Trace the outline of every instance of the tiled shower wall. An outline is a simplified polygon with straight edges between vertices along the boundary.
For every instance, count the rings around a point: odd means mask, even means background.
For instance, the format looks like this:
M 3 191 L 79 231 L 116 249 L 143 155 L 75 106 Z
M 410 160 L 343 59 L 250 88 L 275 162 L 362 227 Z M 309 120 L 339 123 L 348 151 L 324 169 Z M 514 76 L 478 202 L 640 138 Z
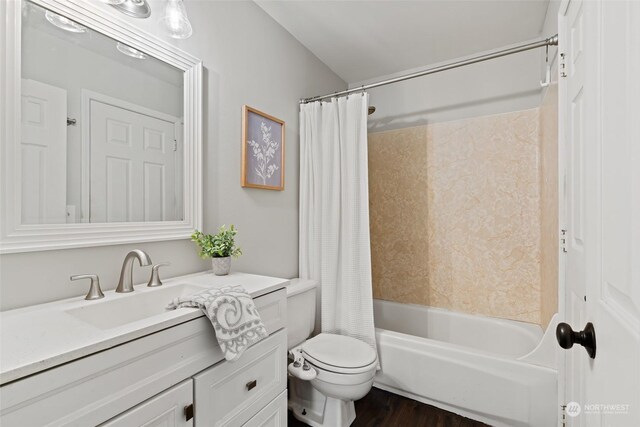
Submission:
M 557 84 L 549 86 L 540 109 L 540 141 L 541 197 L 541 314 L 541 323 L 544 328 L 558 308 L 558 253 L 559 249 L 558 193 L 558 89 Z
M 552 307 L 541 304 L 541 259 L 541 206 L 541 108 L 523 111 L 369 134 L 369 170 L 371 234 L 374 298 L 445 308 L 452 310 L 537 323 L 545 320 Z

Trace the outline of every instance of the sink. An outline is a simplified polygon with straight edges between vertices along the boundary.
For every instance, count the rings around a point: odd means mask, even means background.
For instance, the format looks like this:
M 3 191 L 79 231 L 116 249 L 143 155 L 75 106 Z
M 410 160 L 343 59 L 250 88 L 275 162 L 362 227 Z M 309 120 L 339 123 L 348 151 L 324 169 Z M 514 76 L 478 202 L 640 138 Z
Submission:
M 165 308 L 174 298 L 186 296 L 202 291 L 208 288 L 187 284 L 179 284 L 167 287 L 151 288 L 140 289 L 128 294 L 109 293 L 103 300 L 81 307 L 67 310 L 66 313 L 84 322 L 92 325 L 100 329 L 110 329 L 172 311 Z

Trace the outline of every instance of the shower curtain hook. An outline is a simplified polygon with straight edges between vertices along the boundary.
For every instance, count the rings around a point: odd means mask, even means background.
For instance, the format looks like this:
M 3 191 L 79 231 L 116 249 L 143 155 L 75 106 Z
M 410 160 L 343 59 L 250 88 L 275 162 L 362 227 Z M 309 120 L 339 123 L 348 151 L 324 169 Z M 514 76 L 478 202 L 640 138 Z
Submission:
M 548 43 L 545 47 L 545 62 L 548 63 L 549 61 L 549 47 Z
M 551 67 L 549 63 L 549 45 L 547 45 L 546 48 L 545 60 L 546 68 L 546 72 L 545 79 L 544 81 L 540 81 L 540 85 L 542 88 L 547 87 L 550 85 L 551 79 Z

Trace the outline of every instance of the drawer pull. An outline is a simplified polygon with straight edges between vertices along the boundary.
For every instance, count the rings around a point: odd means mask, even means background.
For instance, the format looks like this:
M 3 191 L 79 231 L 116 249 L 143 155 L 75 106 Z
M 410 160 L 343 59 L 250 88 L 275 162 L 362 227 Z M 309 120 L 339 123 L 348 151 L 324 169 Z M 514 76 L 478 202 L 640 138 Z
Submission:
M 184 407 L 184 413 L 186 421 L 190 421 L 194 416 L 194 405 L 192 404 L 189 405 Z
M 249 391 L 256 387 L 257 383 L 257 380 L 253 380 L 249 382 L 246 385 L 247 390 Z

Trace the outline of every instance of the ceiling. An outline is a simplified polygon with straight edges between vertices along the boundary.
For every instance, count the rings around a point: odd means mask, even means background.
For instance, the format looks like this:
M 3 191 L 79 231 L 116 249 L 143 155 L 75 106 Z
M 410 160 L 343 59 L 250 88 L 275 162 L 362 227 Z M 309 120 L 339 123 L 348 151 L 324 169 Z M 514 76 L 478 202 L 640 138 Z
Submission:
M 308 1 L 254 0 L 257 4 L 343 79 L 350 84 L 464 56 L 540 37 L 549 0 L 497 0 L 347 1 L 330 1 L 322 0 Z

